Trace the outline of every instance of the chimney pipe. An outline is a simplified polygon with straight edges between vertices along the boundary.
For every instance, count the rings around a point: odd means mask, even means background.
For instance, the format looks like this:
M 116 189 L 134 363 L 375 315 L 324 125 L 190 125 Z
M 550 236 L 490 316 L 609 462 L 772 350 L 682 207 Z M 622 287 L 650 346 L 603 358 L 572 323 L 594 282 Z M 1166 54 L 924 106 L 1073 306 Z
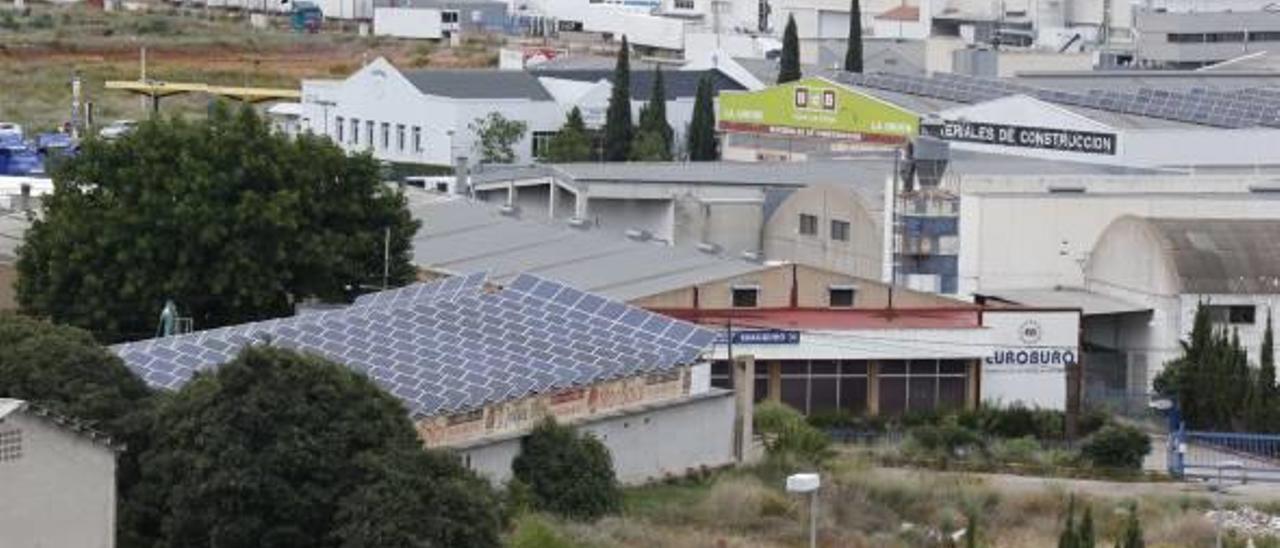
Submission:
M 20 184 L 20 194 L 17 209 L 25 212 L 30 211 L 31 207 L 30 203 L 31 199 L 31 185 L 26 183 Z

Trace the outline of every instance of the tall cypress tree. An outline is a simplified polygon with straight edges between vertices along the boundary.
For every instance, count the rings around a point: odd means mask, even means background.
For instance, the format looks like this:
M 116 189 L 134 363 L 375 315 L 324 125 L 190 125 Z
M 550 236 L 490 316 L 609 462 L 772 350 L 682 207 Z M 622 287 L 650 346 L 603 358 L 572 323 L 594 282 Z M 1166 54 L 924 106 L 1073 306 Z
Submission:
M 1260 350 L 1259 391 L 1263 398 L 1271 407 L 1280 403 L 1277 399 L 1273 325 L 1272 313 L 1268 310 L 1267 324 Z
M 798 37 L 794 16 L 789 15 L 784 32 L 779 71 L 777 81 L 779 85 L 801 79 L 800 57 Z
M 709 77 L 705 76 L 699 80 L 692 117 L 687 136 L 687 152 L 690 161 L 713 161 L 717 159 L 714 106 L 712 100 L 712 85 Z
M 671 159 L 673 132 L 666 115 L 666 95 L 662 72 L 659 67 L 655 67 L 653 83 L 649 100 L 641 109 L 639 127 L 631 156 L 636 159 L 654 159 L 666 161 Z M 651 142 L 656 151 L 638 151 L 640 141 Z M 647 158 L 638 158 L 643 155 Z
M 604 159 L 611 162 L 628 160 L 634 133 L 632 124 L 630 86 L 629 43 L 624 34 L 621 42 L 614 73 L 612 90 L 607 109 L 604 131 Z
M 844 62 L 844 69 L 850 72 L 859 73 L 863 73 L 863 59 L 861 13 L 859 0 L 851 0 L 850 15 L 850 24 L 846 54 Z

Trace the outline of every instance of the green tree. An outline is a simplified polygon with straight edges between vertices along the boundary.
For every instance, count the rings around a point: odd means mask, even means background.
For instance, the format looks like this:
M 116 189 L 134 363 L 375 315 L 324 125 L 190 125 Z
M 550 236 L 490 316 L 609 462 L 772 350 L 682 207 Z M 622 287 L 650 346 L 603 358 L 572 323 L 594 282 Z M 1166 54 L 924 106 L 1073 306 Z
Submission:
M 416 276 L 410 260 L 411 239 L 417 228 L 400 193 L 382 184 L 377 163 L 366 155 L 349 157 L 327 138 L 305 135 L 292 140 L 274 131 L 247 106 L 234 113 L 217 103 L 205 121 L 161 120 L 142 123 L 136 132 L 116 141 L 86 140 L 79 155 L 58 164 L 53 173 L 55 192 L 44 200 L 42 217 L 33 223 L 19 252 L 17 297 L 25 313 L 90 330 L 101 341 L 110 342 L 154 336 L 161 308 L 169 298 L 201 329 L 290 314 L 294 304 L 306 298 L 348 299 L 348 287 L 383 284 L 384 230 L 390 230 L 389 284 L 403 284 Z
M 1125 522 L 1125 529 L 1117 548 L 1145 548 L 1145 544 L 1144 537 L 1138 515 L 1136 502 L 1129 507 Z
M 1197 309 L 1190 339 L 1182 343 L 1184 355 L 1168 363 L 1152 384 L 1157 392 L 1176 399 L 1185 421 L 1194 428 L 1221 430 L 1239 429 L 1245 425 L 1251 409 L 1257 409 L 1255 402 L 1261 395 L 1256 388 L 1260 383 L 1248 365 L 1247 354 L 1240 345 L 1238 333 L 1214 328 L 1206 305 L 1202 303 Z
M 1086 502 L 1082 519 L 1077 532 L 1077 544 L 1078 548 L 1095 548 L 1095 530 L 1090 506 Z
M 143 456 L 139 503 L 152 511 L 138 524 L 140 535 L 156 547 L 271 546 L 282 547 L 444 546 L 496 547 L 500 525 L 495 496 L 487 485 L 444 455 L 420 455 L 421 447 L 403 405 L 362 376 L 322 358 L 269 347 L 251 347 L 211 373 L 199 374 L 160 405 L 153 444 Z
M 135 519 L 130 502 L 139 474 L 138 455 L 148 444 L 154 401 L 153 395 L 143 382 L 131 373 L 117 356 L 97 344 L 89 333 L 79 329 L 57 325 L 9 313 L 0 313 L 0 386 L 0 397 L 26 400 L 58 414 L 72 418 L 123 443 L 127 449 L 118 456 L 117 466 L 118 514 L 118 537 L 122 546 L 128 546 L 133 537 L 128 526 Z
M 780 58 L 780 63 L 777 84 L 783 84 L 798 80 L 802 77 L 800 63 L 799 41 L 794 17 L 789 14 L 783 37 L 783 45 Z
M 629 158 L 634 132 L 632 121 L 631 108 L 629 49 L 627 37 L 623 35 L 615 66 L 611 93 L 607 108 L 604 132 L 604 160 L 612 162 L 625 161 Z
M 966 514 L 966 520 L 967 524 L 964 535 L 964 544 L 965 548 L 977 548 L 979 545 L 979 519 L 976 510 L 970 508 Z
M 528 486 L 536 509 L 576 519 L 590 520 L 619 510 L 621 499 L 611 457 L 607 448 L 593 436 L 579 433 L 570 427 L 557 424 L 550 417 L 537 426 L 521 442 L 521 453 L 511 462 L 514 479 Z
M 515 162 L 516 156 L 514 145 L 522 140 L 527 130 L 527 123 L 520 120 L 511 120 L 497 112 L 490 112 L 487 116 L 475 119 L 468 127 L 476 136 L 478 143 L 481 162 L 491 164 L 510 164 Z
M 1280 427 L 1280 394 L 1277 394 L 1274 346 L 1274 338 L 1272 317 L 1269 310 L 1263 338 L 1259 351 L 1259 366 L 1250 395 L 1248 421 L 1249 429 L 1256 432 L 1274 432 Z
M 591 160 L 591 144 L 590 137 L 586 129 L 580 110 L 576 106 L 569 112 L 565 123 L 548 144 L 546 153 L 543 159 L 548 162 L 559 163 L 581 162 Z
M 850 72 L 859 73 L 863 73 L 863 54 L 860 0 L 851 0 L 850 15 L 850 24 L 846 54 L 844 62 L 844 70 Z
M 632 145 L 630 160 L 636 161 L 669 161 L 671 158 L 670 150 L 667 146 L 665 140 L 659 132 L 655 131 L 640 131 Z
M 709 76 L 705 76 L 699 80 L 696 92 L 691 122 L 687 134 L 687 153 L 690 161 L 713 161 L 718 159 L 715 124 L 715 114 L 712 93 L 712 84 Z
M 641 109 L 639 116 L 640 121 L 637 136 L 633 148 L 649 147 L 648 151 L 632 151 L 632 159 L 643 159 L 667 161 L 671 159 L 671 151 L 673 143 L 673 131 L 667 119 L 666 108 L 666 92 L 661 69 L 656 67 L 649 101 Z M 652 140 L 656 137 L 659 141 L 655 143 L 640 144 L 646 138 L 644 134 L 652 134 L 648 139 Z
M 1075 523 L 1075 500 L 1073 494 L 1069 500 L 1066 512 L 1066 516 L 1063 529 L 1059 537 L 1058 548 L 1080 548 L 1078 534 Z
M 1080 449 L 1081 456 L 1088 460 L 1093 466 L 1104 468 L 1139 470 L 1145 457 L 1151 450 L 1150 436 L 1138 428 L 1119 424 L 1109 424 L 1087 437 L 1082 443 Z

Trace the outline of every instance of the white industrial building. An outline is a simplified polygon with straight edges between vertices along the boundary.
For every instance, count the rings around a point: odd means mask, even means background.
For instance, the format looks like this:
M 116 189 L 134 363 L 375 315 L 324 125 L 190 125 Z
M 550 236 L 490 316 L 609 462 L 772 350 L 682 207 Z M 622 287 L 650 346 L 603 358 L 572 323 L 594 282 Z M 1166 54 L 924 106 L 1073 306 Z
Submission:
M 526 123 L 526 135 L 513 146 L 517 164 L 531 163 L 542 146 L 563 126 L 568 111 L 578 106 L 589 128 L 601 128 L 612 84 L 610 71 L 433 70 L 401 71 L 380 57 L 344 80 L 303 80 L 300 126 L 306 131 L 329 136 L 349 152 L 369 152 L 377 160 L 400 163 L 452 166 L 461 158 L 478 159 L 477 138 L 471 127 L 476 120 L 496 112 L 508 119 Z M 697 80 L 709 74 L 716 89 L 741 89 L 740 85 L 717 71 L 690 71 L 664 72 L 668 100 L 667 116 L 679 144 L 691 116 Z M 633 117 L 637 115 L 651 92 L 652 71 L 634 71 L 631 76 Z
M 22 400 L 0 398 L 0 483 L 3 487 L 0 506 L 0 544 L 7 548 L 33 548 L 71 546 L 91 548 L 112 548 L 115 544 L 116 516 L 116 456 L 121 447 L 113 444 L 110 438 L 87 428 L 74 419 L 63 417 Z

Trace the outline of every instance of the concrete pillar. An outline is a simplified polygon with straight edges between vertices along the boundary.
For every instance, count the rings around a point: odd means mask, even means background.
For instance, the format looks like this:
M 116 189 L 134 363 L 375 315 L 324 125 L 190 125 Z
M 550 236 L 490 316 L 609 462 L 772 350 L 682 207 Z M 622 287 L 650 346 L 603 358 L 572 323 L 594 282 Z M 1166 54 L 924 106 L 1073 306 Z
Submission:
M 514 182 L 509 182 L 507 186 L 507 201 L 506 205 L 513 208 L 516 204 L 517 190 Z
M 735 451 L 738 462 L 746 462 L 750 457 L 753 444 L 754 392 L 755 361 L 752 355 L 735 357 L 732 361 L 733 365 L 733 378 L 737 411 L 737 426 L 735 440 Z
M 867 414 L 874 416 L 879 414 L 879 381 L 878 377 L 879 361 L 869 361 L 867 370 L 868 388 Z
M 555 180 L 548 179 L 549 193 L 549 198 L 548 215 L 549 219 L 554 219 L 556 214 L 558 195 L 558 188 L 554 181 Z
M 981 382 L 980 378 L 981 372 L 981 362 L 978 360 L 970 360 L 967 364 L 967 381 L 966 408 L 973 409 L 977 407 L 981 400 L 981 396 L 980 392 Z
M 575 194 L 575 209 L 574 218 L 585 220 L 588 218 L 588 198 L 582 190 Z
M 777 403 L 781 403 L 781 373 L 782 365 L 780 361 L 775 360 L 768 363 L 768 383 L 767 396 L 769 401 Z

